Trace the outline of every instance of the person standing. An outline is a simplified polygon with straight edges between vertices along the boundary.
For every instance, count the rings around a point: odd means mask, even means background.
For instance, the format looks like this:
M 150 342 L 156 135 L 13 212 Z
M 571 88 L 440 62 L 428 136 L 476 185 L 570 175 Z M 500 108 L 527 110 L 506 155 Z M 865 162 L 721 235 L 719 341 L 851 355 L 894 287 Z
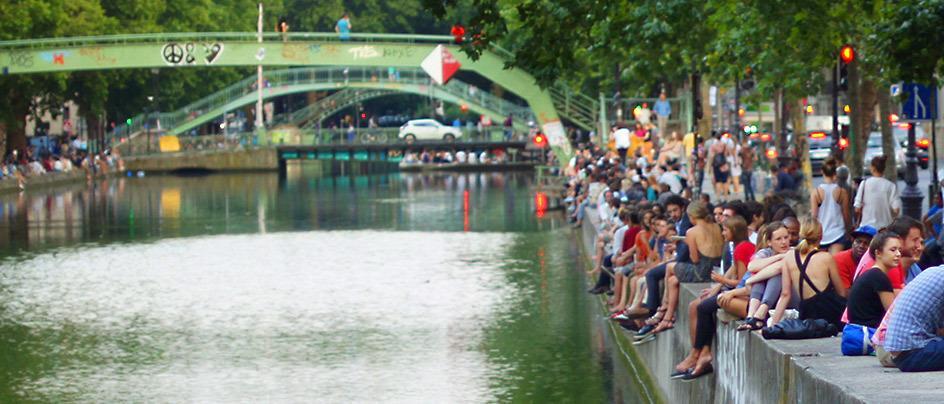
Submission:
M 506 141 L 510 141 L 513 135 L 513 117 L 510 113 L 504 121 L 503 125 L 504 127 L 504 137 Z
M 626 158 L 628 149 L 629 149 L 631 144 L 630 137 L 631 135 L 629 129 L 624 127 L 620 127 L 615 130 L 613 134 L 615 141 L 615 145 L 617 149 L 618 154 L 621 160 L 624 164 L 627 162 Z
M 745 199 L 749 201 L 753 201 L 756 199 L 753 186 L 753 166 L 755 158 L 755 152 L 753 148 L 750 144 L 749 138 L 745 136 L 742 140 L 742 143 L 740 151 L 741 167 L 741 181 L 744 191 Z
M 666 133 L 667 123 L 672 111 L 671 106 L 664 91 L 660 93 L 659 98 L 653 106 L 653 112 L 657 115 L 658 138 L 663 138 Z
M 854 208 L 859 221 L 859 226 L 871 226 L 877 229 L 887 227 L 898 214 L 901 207 L 896 185 L 881 175 L 885 171 L 886 156 L 877 156 L 872 159 L 870 166 L 871 177 L 864 180 L 859 187 L 855 197 Z
M 350 33 L 352 26 L 350 20 L 349 15 L 346 11 L 342 16 L 337 22 L 335 27 L 335 31 L 339 34 L 339 39 L 343 41 L 348 41 L 350 38 Z
M 840 188 L 836 182 L 836 170 L 838 163 L 830 157 L 823 164 L 821 169 L 824 181 L 810 195 L 811 214 L 818 219 L 823 228 L 823 238 L 820 244 L 820 249 L 827 250 L 834 256 L 844 249 L 847 242 L 846 233 L 850 226 L 850 213 L 848 209 L 848 200 L 849 196 L 844 189 Z

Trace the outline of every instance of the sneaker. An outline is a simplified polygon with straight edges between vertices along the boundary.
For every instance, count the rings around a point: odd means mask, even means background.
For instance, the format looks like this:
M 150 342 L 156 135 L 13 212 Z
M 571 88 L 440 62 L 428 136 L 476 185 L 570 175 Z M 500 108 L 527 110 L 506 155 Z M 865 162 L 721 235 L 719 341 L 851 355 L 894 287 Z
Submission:
M 656 335 L 649 333 L 637 339 L 633 342 L 633 345 L 641 345 L 652 341 L 656 339 Z
M 634 336 L 634 339 L 639 340 L 644 338 L 650 335 L 651 331 L 655 329 L 657 327 L 653 325 L 646 325 L 640 329 L 638 333 Z

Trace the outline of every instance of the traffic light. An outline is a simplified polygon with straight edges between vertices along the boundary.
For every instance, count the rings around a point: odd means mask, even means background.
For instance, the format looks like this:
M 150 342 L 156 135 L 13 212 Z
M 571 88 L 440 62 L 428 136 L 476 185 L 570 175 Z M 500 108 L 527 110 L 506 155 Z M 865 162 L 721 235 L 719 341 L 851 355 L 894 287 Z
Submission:
M 455 43 L 462 44 L 464 40 L 465 30 L 464 26 L 460 24 L 456 24 L 452 26 L 450 33 L 454 38 Z
M 127 118 L 126 121 L 126 125 L 131 126 L 133 122 L 132 118 Z
M 540 132 L 537 132 L 532 139 L 532 142 L 534 146 L 539 148 L 543 148 L 547 145 L 547 140 L 544 134 Z
M 753 76 L 753 70 L 750 66 L 745 69 L 745 72 L 743 78 L 740 82 L 740 86 L 741 90 L 748 91 L 754 89 L 755 83 Z
M 848 67 L 855 59 L 855 49 L 850 45 L 845 45 L 840 49 L 839 56 L 839 71 L 838 86 L 841 91 L 848 91 Z
M 840 58 L 843 64 L 849 64 L 853 62 L 855 58 L 855 53 L 854 48 L 850 45 L 846 45 L 841 48 L 840 53 Z

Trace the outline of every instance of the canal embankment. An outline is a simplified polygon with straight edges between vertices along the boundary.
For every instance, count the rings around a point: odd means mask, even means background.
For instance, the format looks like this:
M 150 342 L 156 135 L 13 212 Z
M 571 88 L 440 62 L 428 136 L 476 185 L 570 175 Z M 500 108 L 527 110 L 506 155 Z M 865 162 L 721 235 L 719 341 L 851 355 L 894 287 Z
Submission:
M 882 368 L 875 357 L 844 357 L 840 352 L 839 337 L 807 340 L 766 340 L 757 332 L 736 332 L 734 322 L 725 322 L 726 316 L 720 315 L 714 351 L 715 372 L 691 382 L 684 382 L 668 378 L 675 366 L 688 353 L 692 346 L 688 333 L 690 321 L 684 310 L 708 284 L 682 284 L 675 329 L 662 333 L 653 341 L 640 345 L 632 345 L 631 334 L 618 326 L 609 327 L 614 337 L 607 339 L 639 373 L 629 380 L 614 380 L 613 383 L 641 383 L 658 401 L 670 403 L 791 403 L 804 402 L 827 403 L 921 403 L 940 402 L 942 395 L 940 391 L 944 377 L 940 372 L 919 374 L 901 372 L 895 368 Z M 593 250 L 597 227 L 588 219 L 577 234 L 588 262 Z M 605 298 L 599 298 L 600 312 L 606 314 Z

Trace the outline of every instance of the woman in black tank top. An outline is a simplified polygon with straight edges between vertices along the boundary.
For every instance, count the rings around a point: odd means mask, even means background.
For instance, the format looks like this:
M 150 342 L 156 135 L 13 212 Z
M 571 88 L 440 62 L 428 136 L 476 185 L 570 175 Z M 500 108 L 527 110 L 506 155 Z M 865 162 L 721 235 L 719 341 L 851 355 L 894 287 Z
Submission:
M 800 298 L 799 311 L 801 319 L 823 319 L 838 325 L 845 306 L 846 289 L 839 276 L 835 262 L 830 255 L 816 249 L 822 237 L 822 227 L 815 218 L 807 217 L 802 220 L 800 234 L 801 242 L 794 250 L 792 260 L 783 268 L 783 288 L 773 318 L 774 323 L 779 322 L 791 298 Z M 825 277 L 827 281 L 825 287 L 817 287 L 814 279 L 822 281 Z M 814 295 L 806 297 L 807 290 L 811 290 Z

